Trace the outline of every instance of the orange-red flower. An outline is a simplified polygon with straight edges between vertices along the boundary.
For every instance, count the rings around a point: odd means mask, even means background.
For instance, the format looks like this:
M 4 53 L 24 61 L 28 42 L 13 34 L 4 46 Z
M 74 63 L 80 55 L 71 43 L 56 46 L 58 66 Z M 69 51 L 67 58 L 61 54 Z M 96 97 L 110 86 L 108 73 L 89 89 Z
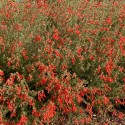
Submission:
M 43 38 L 39 35 L 36 35 L 34 39 L 34 42 L 40 42 L 42 39 Z

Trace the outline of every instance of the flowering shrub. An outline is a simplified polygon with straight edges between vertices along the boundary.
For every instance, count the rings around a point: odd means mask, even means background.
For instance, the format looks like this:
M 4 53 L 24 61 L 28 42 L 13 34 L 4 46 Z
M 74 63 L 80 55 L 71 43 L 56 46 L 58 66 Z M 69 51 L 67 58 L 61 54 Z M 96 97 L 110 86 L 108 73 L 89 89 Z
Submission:
M 12 0 L 1 0 L 0 7 L 0 124 L 15 125 L 40 125 L 59 122 L 59 124 L 91 124 L 93 115 L 95 112 L 100 116 L 107 116 L 109 112 L 120 119 L 124 117 L 123 113 L 119 111 L 116 107 L 125 106 L 125 26 L 125 4 L 118 0 L 105 0 L 101 2 L 88 0 L 83 1 L 81 0 L 54 0 L 27 0 L 19 2 L 16 2 Z M 104 120 L 101 124 L 106 124 Z

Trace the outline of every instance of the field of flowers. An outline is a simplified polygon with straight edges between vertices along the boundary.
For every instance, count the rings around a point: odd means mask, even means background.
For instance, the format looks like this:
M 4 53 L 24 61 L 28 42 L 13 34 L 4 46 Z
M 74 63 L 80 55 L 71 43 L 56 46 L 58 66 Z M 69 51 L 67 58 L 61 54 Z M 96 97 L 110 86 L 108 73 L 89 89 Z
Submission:
M 121 125 L 125 125 L 125 48 L 125 4 L 124 0 L 17 0 L 0 0 L 0 125 Z M 115 122 L 108 120 L 108 118 L 113 118 L 117 120 Z M 94 119 L 96 115 L 96 122 Z

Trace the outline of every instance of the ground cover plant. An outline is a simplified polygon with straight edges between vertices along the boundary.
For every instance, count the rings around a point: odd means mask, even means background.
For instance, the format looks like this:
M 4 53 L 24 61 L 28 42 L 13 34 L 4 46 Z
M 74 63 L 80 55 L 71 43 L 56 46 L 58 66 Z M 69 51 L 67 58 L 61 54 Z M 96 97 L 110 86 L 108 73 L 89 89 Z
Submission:
M 124 1 L 116 0 L 46 0 L 24 0 L 20 1 L 10 0 L 1 0 L 0 5 L 0 125 L 50 125 L 54 124 L 65 125 L 91 125 L 95 124 L 93 120 L 93 115 L 97 115 L 100 120 L 100 125 L 109 125 L 116 124 L 110 121 L 106 121 L 105 118 L 110 117 L 114 117 L 121 121 L 125 116 L 123 110 L 125 110 L 125 25 L 125 5 Z

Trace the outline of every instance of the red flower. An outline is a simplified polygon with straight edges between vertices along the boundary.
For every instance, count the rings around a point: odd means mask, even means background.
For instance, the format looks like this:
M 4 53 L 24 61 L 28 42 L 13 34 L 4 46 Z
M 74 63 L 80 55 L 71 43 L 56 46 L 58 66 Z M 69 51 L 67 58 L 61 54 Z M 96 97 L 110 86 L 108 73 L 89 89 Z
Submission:
M 114 81 L 111 77 L 107 77 L 107 82 L 112 83 Z
M 28 59 L 28 56 L 25 54 L 27 54 L 27 50 L 23 50 L 21 53 L 24 59 Z
M 103 101 L 106 106 L 109 102 L 109 98 L 105 96 L 104 95 L 103 100 Z
M 55 40 L 59 40 L 59 38 L 60 38 L 58 33 L 54 33 L 53 37 Z
M 19 73 L 17 73 L 17 78 L 20 82 L 23 78 L 23 76 Z
M 105 69 L 109 76 L 111 75 L 113 68 L 113 61 L 111 59 L 107 62 L 106 63 Z
M 72 110 L 74 112 L 78 111 L 77 110 L 76 104 L 75 106 L 73 103 Z
M 46 96 L 43 90 L 42 93 L 40 90 L 38 93 L 38 100 L 40 101 L 45 98 L 46 98 Z
M 40 83 L 41 85 L 45 85 L 47 81 L 47 79 L 48 78 L 44 77 L 40 80 Z
M 20 121 L 16 124 L 19 125 L 25 125 L 27 123 L 28 119 L 25 115 L 22 115 Z
M 8 107 L 9 111 L 13 111 L 15 108 L 14 103 L 13 103 L 9 101 L 10 102 L 7 102 Z
M 33 115 L 36 117 L 39 117 L 40 115 L 41 114 L 37 111 L 35 110 L 37 109 L 33 109 L 32 114 Z
M 1 25 L 0 28 L 3 30 L 7 30 L 7 26 L 5 25 Z
M 121 37 L 119 43 L 119 47 L 121 51 L 121 52 L 123 55 L 124 57 L 125 55 L 125 37 Z
M 50 39 L 49 39 L 46 41 L 50 44 L 52 44 L 54 42 Z
M 13 111 L 10 116 L 11 118 L 16 116 L 16 111 L 13 110 Z
M 0 37 L 0 45 L 2 45 L 3 41 L 2 37 Z
M 77 50 L 78 55 L 81 55 L 82 50 L 83 51 L 82 47 L 79 47 Z
M 41 36 L 40 35 L 36 35 L 34 39 L 34 42 L 37 42 L 38 40 L 38 42 L 42 40 Z
M 109 17 L 107 18 L 106 19 L 106 23 L 110 25 L 112 24 L 112 19 L 113 18 Z
M 3 125 L 4 125 L 3 119 L 1 115 L 0 116 L 0 124 Z
M 3 76 L 4 74 L 4 73 L 1 69 L 0 71 L 0 76 Z
M 100 74 L 101 70 L 101 66 L 99 66 L 97 70 L 98 74 Z
M 30 106 L 34 106 L 34 100 L 33 99 L 29 99 L 29 104 Z
M 46 123 L 47 120 L 49 122 L 51 118 L 53 118 L 55 116 L 56 112 L 56 108 L 55 104 L 51 101 L 49 103 L 45 108 L 45 112 L 43 114 L 43 119 Z M 42 109 L 41 108 L 41 110 L 42 110 Z
M 118 118 L 121 119 L 123 118 L 124 114 L 120 112 L 118 114 Z
M 100 79 L 106 82 L 107 80 L 106 76 L 103 74 L 102 74 L 98 77 L 100 77 Z
M 20 95 L 21 94 L 22 88 L 20 86 L 16 86 L 16 89 L 17 93 L 15 94 Z
M 10 76 L 11 77 L 6 80 L 6 84 L 9 84 L 7 85 L 12 86 L 14 82 L 15 78 L 15 76 L 13 74 Z
M 75 58 L 72 58 L 72 64 L 75 64 Z
M 96 58 L 92 55 L 91 54 L 90 58 L 92 61 Z
M 77 30 L 75 31 L 78 36 L 82 34 L 79 32 L 81 31 Z
M 19 32 L 23 29 L 23 28 L 24 27 L 19 24 L 14 24 L 14 29 Z
M 83 101 L 82 95 L 81 97 L 78 93 L 76 96 L 77 98 L 77 102 L 80 103 Z

